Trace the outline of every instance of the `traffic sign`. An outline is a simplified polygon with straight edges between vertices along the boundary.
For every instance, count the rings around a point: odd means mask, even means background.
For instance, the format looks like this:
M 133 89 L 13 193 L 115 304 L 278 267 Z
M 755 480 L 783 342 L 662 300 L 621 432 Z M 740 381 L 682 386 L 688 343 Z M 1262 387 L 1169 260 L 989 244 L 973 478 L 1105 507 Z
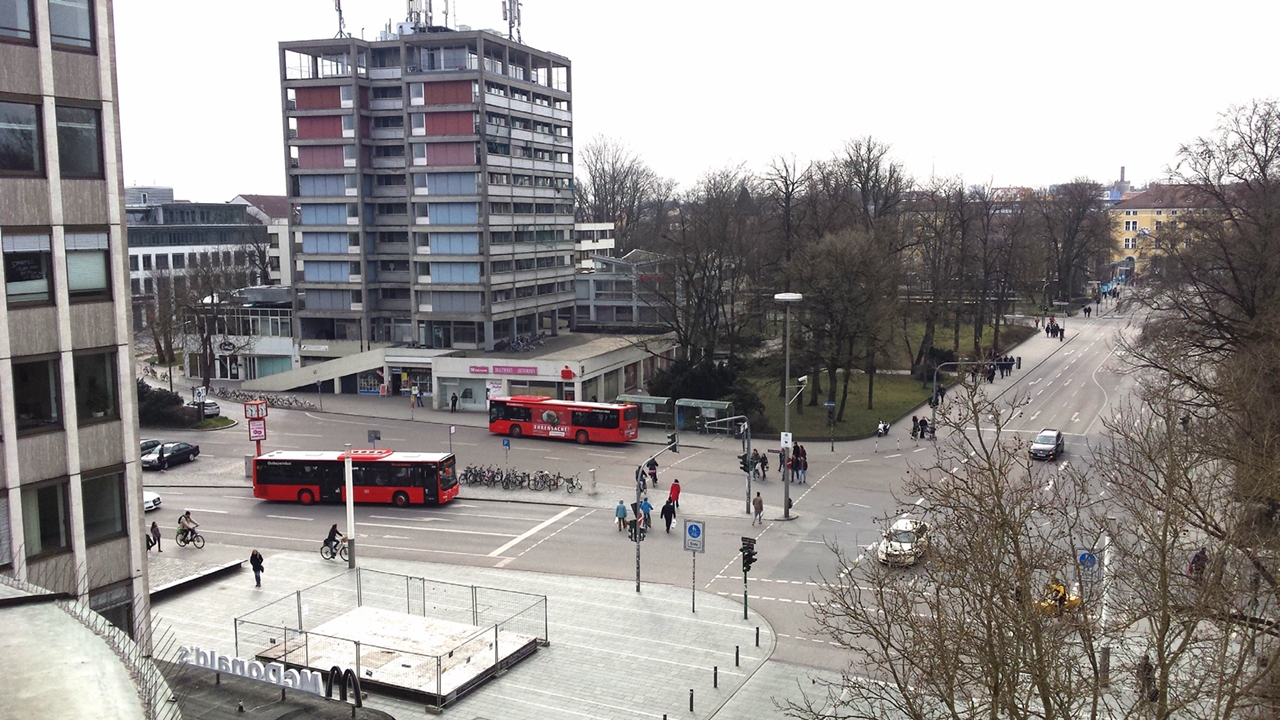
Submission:
M 247 421 L 249 433 L 249 439 L 252 441 L 261 441 L 266 439 L 266 423 L 265 419 L 260 419 L 254 418 Z
M 824 407 L 830 409 L 830 408 L 834 408 L 836 404 L 834 401 L 827 401 L 823 403 Z
M 705 552 L 704 542 L 705 540 L 705 522 L 700 520 L 684 519 L 684 549 L 693 552 Z
M 1079 549 L 1076 554 L 1077 561 L 1081 567 L 1083 579 L 1093 582 L 1099 579 L 1101 572 L 1101 567 L 1098 561 L 1097 555 L 1090 550 L 1086 549 Z
M 199 401 L 204 400 L 205 396 L 205 387 L 196 387 L 194 390 L 195 399 Z
M 451 435 L 456 434 L 456 426 L 450 426 L 449 433 Z
M 1082 568 L 1086 570 L 1093 569 L 1097 564 L 1097 559 L 1096 555 L 1088 551 L 1084 551 L 1079 554 L 1077 559 Z
M 756 543 L 756 539 L 749 537 L 741 537 L 742 545 L 748 547 L 754 547 Z
M 505 449 L 509 449 L 510 447 L 510 439 L 508 438 L 503 438 L 503 442 L 502 440 L 504 450 Z

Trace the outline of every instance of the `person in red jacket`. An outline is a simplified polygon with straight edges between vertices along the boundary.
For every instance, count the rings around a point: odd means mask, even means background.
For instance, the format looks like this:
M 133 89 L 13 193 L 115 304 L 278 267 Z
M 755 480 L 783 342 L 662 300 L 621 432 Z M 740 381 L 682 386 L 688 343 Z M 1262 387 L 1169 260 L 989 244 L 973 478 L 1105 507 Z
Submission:
M 679 499 L 681 491 L 681 486 L 678 479 L 674 479 L 670 489 L 670 498 L 673 502 L 676 508 L 679 508 Z

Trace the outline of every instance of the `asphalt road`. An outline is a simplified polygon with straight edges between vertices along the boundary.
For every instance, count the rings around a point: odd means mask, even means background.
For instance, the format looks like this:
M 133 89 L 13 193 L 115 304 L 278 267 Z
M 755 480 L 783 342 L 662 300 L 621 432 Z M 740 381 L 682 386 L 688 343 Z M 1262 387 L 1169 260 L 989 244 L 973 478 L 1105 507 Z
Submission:
M 742 536 L 756 537 L 758 557 L 747 591 L 751 612 L 765 616 L 780 636 L 776 659 L 832 670 L 844 669 L 851 656 L 816 634 L 808 609 L 821 577 L 831 577 L 837 568 L 830 544 L 858 553 L 880 535 L 879 519 L 911 507 L 918 498 L 900 496 L 902 480 L 911 469 L 936 462 L 935 445 L 909 440 L 909 424 L 899 421 L 888 438 L 809 446 L 809 483 L 790 486 L 796 519 L 753 526 L 747 513 L 744 482 L 737 468 L 738 441 L 725 437 L 660 459 L 662 488 L 651 493 L 659 506 L 672 478 L 679 477 L 687 497 L 703 497 L 717 510 L 707 516 L 707 552 L 697 558 L 696 586 L 732 597 L 742 598 L 743 586 L 738 550 Z M 595 499 L 513 492 L 511 501 L 476 500 L 463 487 L 460 499 L 443 508 L 356 507 L 358 549 L 378 556 L 622 579 L 636 577 L 635 545 L 616 530 L 611 507 L 616 498 L 634 500 L 633 468 L 657 448 L 653 445 L 585 446 L 549 440 L 515 439 L 508 454 L 486 429 L 458 425 L 451 444 L 461 464 L 504 465 L 587 475 L 594 469 L 602 493 Z M 243 456 L 253 451 L 244 426 L 217 432 L 166 432 L 162 439 L 198 442 L 203 452 L 195 463 L 144 476 L 146 486 L 163 494 L 165 508 L 152 514 L 171 536 L 178 512 L 190 508 L 210 542 L 263 549 L 317 551 L 330 524 L 345 526 L 345 510 L 339 506 L 305 506 L 255 500 L 243 473 Z M 1043 427 L 1056 427 L 1066 434 L 1067 452 L 1061 463 L 1088 463 L 1090 445 L 1101 437 L 1102 423 L 1129 394 L 1134 380 L 1120 370 L 1113 351 L 1115 333 L 1127 330 L 1125 317 L 1070 321 L 1071 337 L 1043 362 L 987 387 L 989 393 L 1019 404 L 1020 414 L 1007 426 L 1028 440 Z M 380 429 L 385 447 L 442 452 L 450 447 L 449 426 L 272 409 L 267 449 L 340 449 L 346 443 L 367 447 L 366 430 Z M 693 586 L 691 555 L 683 551 L 678 527 L 668 536 L 660 526 L 642 545 L 642 580 L 681 587 Z M 776 472 L 755 487 L 766 500 L 766 519 L 781 516 L 782 490 Z M 223 403 L 224 411 L 234 415 L 239 406 Z M 1059 343 L 1041 336 L 1029 342 Z

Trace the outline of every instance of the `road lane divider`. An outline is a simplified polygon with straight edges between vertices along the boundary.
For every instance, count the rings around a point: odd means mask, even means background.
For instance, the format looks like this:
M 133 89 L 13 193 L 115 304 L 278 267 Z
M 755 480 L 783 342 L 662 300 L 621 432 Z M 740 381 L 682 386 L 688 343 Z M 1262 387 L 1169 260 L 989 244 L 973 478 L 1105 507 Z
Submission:
M 569 507 L 561 512 L 538 525 L 488 554 L 491 557 L 496 557 L 512 547 L 564 517 L 577 510 L 577 507 Z

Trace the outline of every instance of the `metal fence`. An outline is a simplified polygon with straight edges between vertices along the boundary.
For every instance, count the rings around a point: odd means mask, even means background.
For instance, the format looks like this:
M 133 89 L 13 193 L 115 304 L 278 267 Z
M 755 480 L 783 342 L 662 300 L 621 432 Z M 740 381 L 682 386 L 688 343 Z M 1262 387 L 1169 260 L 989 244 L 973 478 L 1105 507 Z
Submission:
M 377 670 L 377 683 L 426 695 L 440 709 L 534 651 L 521 646 L 548 644 L 546 596 L 388 573 L 361 568 L 303 589 L 235 619 L 236 654 L 242 657 L 256 657 L 299 667 L 315 667 L 313 661 L 322 663 L 325 671 L 334 665 L 352 668 L 361 679 L 372 676 L 365 669 Z M 405 647 L 388 647 L 352 638 L 316 632 L 315 628 L 354 611 L 357 607 L 472 626 L 476 630 L 431 653 Z M 491 662 L 487 671 L 475 670 Z

